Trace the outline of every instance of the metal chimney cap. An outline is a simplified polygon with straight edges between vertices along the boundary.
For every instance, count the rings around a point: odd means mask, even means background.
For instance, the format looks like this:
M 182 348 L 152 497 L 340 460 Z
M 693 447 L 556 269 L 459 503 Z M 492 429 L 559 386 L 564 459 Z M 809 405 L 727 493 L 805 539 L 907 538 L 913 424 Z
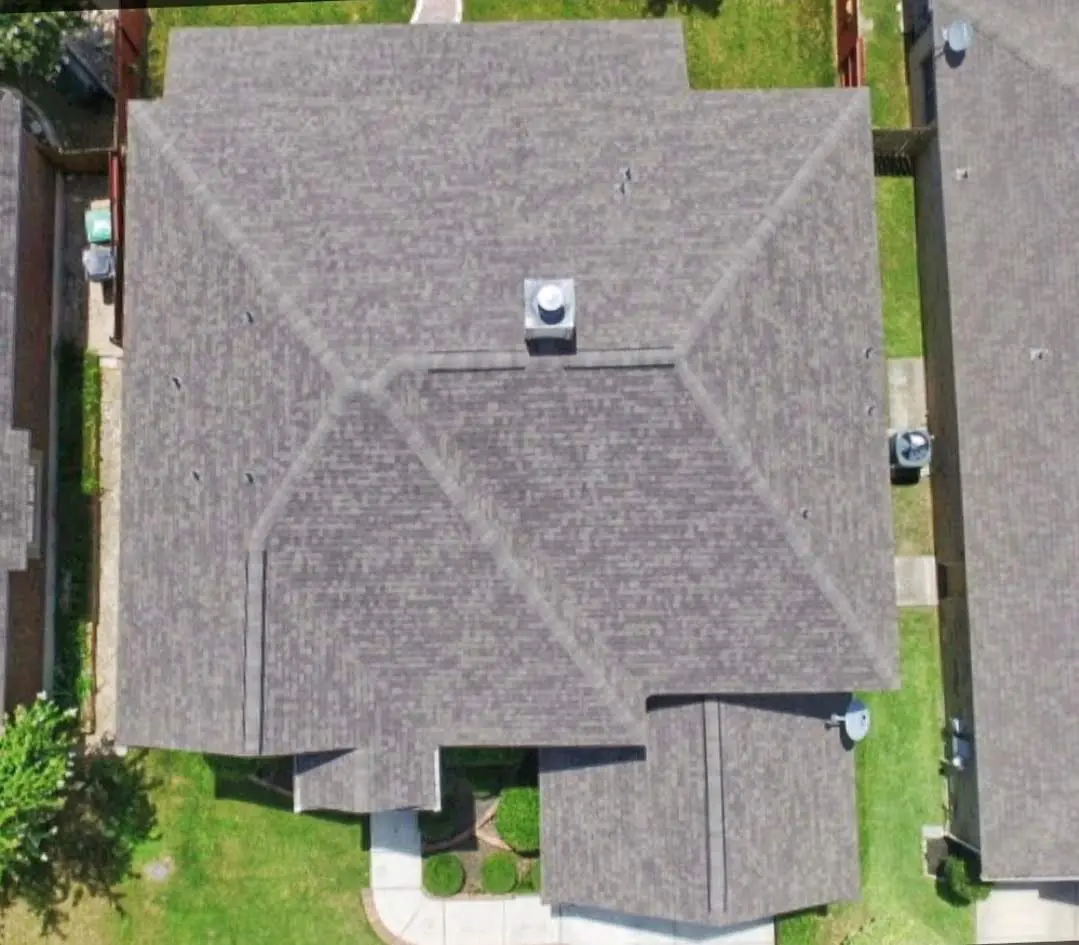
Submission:
M 537 293 L 536 298 L 537 304 L 543 311 L 555 313 L 564 307 L 564 296 L 562 290 L 556 285 L 551 282 L 542 286 Z

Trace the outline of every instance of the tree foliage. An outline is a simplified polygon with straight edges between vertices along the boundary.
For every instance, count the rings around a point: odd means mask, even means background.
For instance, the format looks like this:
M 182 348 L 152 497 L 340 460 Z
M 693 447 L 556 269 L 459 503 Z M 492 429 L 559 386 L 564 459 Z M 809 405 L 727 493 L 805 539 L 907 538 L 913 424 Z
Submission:
M 81 28 L 85 25 L 82 14 L 72 11 L 50 11 L 46 12 L 12 13 L 0 14 L 0 69 L 12 70 L 22 76 L 33 75 L 48 79 L 54 78 L 59 69 L 59 56 L 65 35 Z
M 38 863 L 47 862 L 58 832 L 57 819 L 65 805 L 74 768 L 76 730 L 75 709 L 64 710 L 41 695 L 29 706 L 18 706 L 0 735 L 0 887 L 15 883 Z

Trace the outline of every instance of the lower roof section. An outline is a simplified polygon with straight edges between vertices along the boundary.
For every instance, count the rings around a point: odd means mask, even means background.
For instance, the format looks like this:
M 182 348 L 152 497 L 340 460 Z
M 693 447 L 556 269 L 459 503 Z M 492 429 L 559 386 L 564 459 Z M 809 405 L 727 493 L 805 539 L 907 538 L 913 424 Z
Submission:
M 552 749 L 540 751 L 544 898 L 557 902 L 717 926 L 735 924 L 859 896 L 859 866 L 853 756 L 828 720 L 846 707 L 848 695 L 657 700 L 649 711 L 647 749 Z

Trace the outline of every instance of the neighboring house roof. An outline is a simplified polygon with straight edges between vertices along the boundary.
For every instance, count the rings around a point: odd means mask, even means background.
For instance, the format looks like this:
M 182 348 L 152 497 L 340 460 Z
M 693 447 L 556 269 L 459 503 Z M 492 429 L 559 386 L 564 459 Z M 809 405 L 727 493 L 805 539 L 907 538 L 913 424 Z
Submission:
M 695 715 L 645 710 L 651 696 L 894 688 L 898 681 L 891 510 L 883 426 L 884 364 L 867 90 L 691 93 L 669 28 L 648 24 L 533 24 L 526 44 L 506 25 L 439 31 L 355 28 L 280 33 L 288 42 L 187 34 L 188 62 L 171 52 L 165 99 L 131 106 L 128 161 L 125 372 L 119 741 L 227 753 L 298 754 L 297 806 L 361 810 L 436 805 L 436 749 L 445 745 L 646 746 L 660 724 L 677 728 L 672 763 L 699 781 Z M 758 708 L 723 708 L 732 735 L 720 775 L 733 781 L 780 758 L 759 751 L 805 725 L 812 731 L 774 802 L 802 778 L 813 784 L 833 750 L 818 744 L 825 727 Z M 577 354 L 530 358 L 523 341 L 525 278 L 574 278 L 578 308 Z M 854 817 L 850 757 L 835 757 L 821 809 L 823 863 L 847 855 Z M 276 58 L 255 87 L 226 63 L 212 90 L 187 73 L 202 68 L 199 43 L 250 43 Z M 334 96 L 334 74 L 318 73 L 312 97 L 295 97 L 291 79 L 313 44 L 331 43 L 350 97 Z M 605 94 L 593 84 L 624 53 L 656 70 L 653 89 L 621 63 L 632 94 Z M 772 806 L 744 814 L 733 800 L 725 845 L 737 846 Z M 850 860 L 819 886 L 823 901 L 848 894 Z M 634 29 L 663 39 L 679 67 L 633 43 Z M 426 71 L 426 43 L 445 43 L 441 69 Z M 567 803 L 547 768 L 544 805 Z M 522 59 L 518 43 L 530 48 L 548 34 L 549 55 Z M 348 44 L 384 44 L 380 57 L 348 53 Z M 729 915 L 752 912 L 759 900 L 740 894 Z
M 667 700 L 649 710 L 646 749 L 552 749 L 539 752 L 545 899 L 721 927 L 805 908 L 809 904 L 855 899 L 859 891 L 859 859 L 852 754 L 845 749 L 837 732 L 824 724 L 834 714 L 843 712 L 848 699 L 844 695 Z
M 935 4 L 936 30 L 962 15 L 972 23 L 976 38 L 958 68 L 937 62 L 936 92 L 958 426 L 967 598 L 970 626 L 982 869 L 991 879 L 1076 877 L 1079 873 L 1079 844 L 1063 825 L 1075 822 L 1079 749 L 1068 722 L 1079 715 L 1079 600 L 1075 592 L 1079 568 L 1079 483 L 1074 474 L 1074 447 L 1079 438 L 1079 396 L 1074 365 L 1079 360 L 1077 246 L 1079 239 L 1079 36 L 1074 4 L 1047 0 L 966 0 Z
M 29 432 L 12 429 L 16 310 L 19 289 L 18 242 L 23 135 L 21 100 L 9 93 L 0 89 L 0 722 L 5 704 L 9 585 L 7 573 L 26 568 L 28 543 L 28 490 L 30 482 Z

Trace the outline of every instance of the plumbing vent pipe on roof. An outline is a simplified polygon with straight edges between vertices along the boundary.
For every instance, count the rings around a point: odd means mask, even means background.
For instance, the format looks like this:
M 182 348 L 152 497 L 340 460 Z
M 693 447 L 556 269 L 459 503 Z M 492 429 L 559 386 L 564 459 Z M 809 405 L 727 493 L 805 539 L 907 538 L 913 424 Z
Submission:
M 573 279 L 526 279 L 524 283 L 525 323 L 525 341 L 544 339 L 568 341 L 575 337 L 575 299 Z

